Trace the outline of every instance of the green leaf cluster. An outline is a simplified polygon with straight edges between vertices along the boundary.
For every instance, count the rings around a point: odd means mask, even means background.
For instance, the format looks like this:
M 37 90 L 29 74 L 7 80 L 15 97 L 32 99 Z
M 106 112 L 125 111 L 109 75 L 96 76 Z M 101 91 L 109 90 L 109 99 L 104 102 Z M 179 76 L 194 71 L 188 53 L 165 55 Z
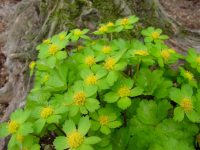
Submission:
M 68 32 L 62 32 L 47 39 L 37 46 L 38 54 L 37 60 L 30 63 L 30 76 L 35 75 L 34 86 L 27 97 L 27 103 L 23 109 L 19 109 L 11 114 L 9 121 L 0 124 L 0 137 L 11 136 L 8 145 L 8 150 L 17 150 L 26 149 L 37 150 L 42 149 L 41 145 L 48 144 L 58 150 L 70 149 L 71 150 L 148 150 L 194 150 L 200 143 L 199 137 L 200 109 L 200 89 L 199 85 L 200 55 L 194 49 L 190 49 L 186 55 L 180 54 L 168 46 L 163 42 L 169 37 L 163 34 L 161 29 L 150 27 L 141 31 L 142 38 L 138 39 L 128 39 L 117 38 L 120 33 L 133 29 L 135 24 L 139 19 L 135 16 L 130 16 L 116 21 L 100 24 L 98 29 L 93 32 L 88 29 L 74 29 Z M 42 143 L 47 136 L 53 140 L 49 143 Z M 172 66 L 179 66 L 179 61 L 185 62 L 178 69 Z

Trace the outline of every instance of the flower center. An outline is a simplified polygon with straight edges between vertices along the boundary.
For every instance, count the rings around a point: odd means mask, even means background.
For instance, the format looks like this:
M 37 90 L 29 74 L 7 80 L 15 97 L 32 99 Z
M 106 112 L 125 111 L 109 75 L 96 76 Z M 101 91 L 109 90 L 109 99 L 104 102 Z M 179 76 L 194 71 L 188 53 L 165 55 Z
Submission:
M 51 42 L 51 40 L 49 39 L 43 40 L 43 43 L 46 44 L 50 44 Z
M 102 32 L 106 32 L 108 30 L 107 26 L 103 25 L 104 26 L 99 27 L 98 31 Z
M 188 71 L 185 71 L 184 76 L 185 74 L 185 79 L 186 77 L 189 81 L 193 80 L 193 76 L 194 77 L 192 73 Z
M 91 66 L 95 64 L 96 62 L 94 56 L 87 56 L 85 59 L 85 63 L 89 66 Z
M 162 50 L 161 55 L 162 58 L 167 61 L 169 58 L 171 54 L 169 50 Z
M 153 39 L 158 39 L 160 35 L 158 32 L 154 31 L 154 33 L 153 31 L 151 35 Z
M 180 104 L 180 105 L 183 109 L 185 112 L 189 112 L 193 110 L 193 105 L 191 99 L 187 98 L 183 98 L 183 99 Z
M 60 36 L 59 34 L 59 39 L 62 40 L 66 39 L 65 38 L 65 35 L 61 34 Z
M 200 65 L 200 57 L 199 55 L 196 59 L 197 65 Z
M 145 50 L 138 50 L 134 51 L 134 53 L 135 55 L 146 56 L 150 54 Z
M 105 126 L 103 125 L 108 125 L 109 120 L 108 117 L 109 116 L 103 116 L 105 115 L 101 116 L 100 116 L 98 120 L 99 120 L 100 125 Z
M 126 86 L 122 87 L 118 90 L 118 95 L 121 97 L 126 97 L 130 96 L 131 92 L 131 90 Z
M 108 22 L 106 26 L 109 27 L 113 27 L 114 26 L 113 22 Z
M 85 79 L 85 83 L 88 85 L 92 85 L 96 84 L 97 80 L 97 77 L 94 75 L 90 75 Z
M 111 47 L 109 46 L 105 46 L 102 48 L 102 52 L 106 54 L 110 53 L 111 51 Z
M 46 75 L 42 78 L 42 83 L 44 83 L 48 81 L 49 79 L 49 75 L 48 74 Z
M 29 65 L 30 70 L 31 69 L 35 69 L 34 68 L 36 64 L 35 60 L 34 62 L 33 60 Z
M 57 45 L 56 44 L 52 44 L 52 46 L 51 44 L 48 50 L 50 55 L 55 55 L 56 53 L 59 49 Z
M 77 92 L 74 96 L 73 99 L 74 97 L 74 101 L 76 105 L 84 105 L 86 98 L 85 94 L 82 90 L 81 92 Z
M 122 23 L 120 24 L 124 26 L 128 24 L 129 24 L 129 22 L 128 18 L 123 18 L 125 19 L 122 19 L 120 23 Z
M 112 70 L 116 62 L 115 59 L 110 57 L 111 58 L 107 58 L 104 64 L 104 67 L 108 70 Z
M 68 142 L 70 149 L 78 148 L 83 142 L 84 141 L 84 137 L 85 136 L 81 135 L 82 134 L 77 131 L 70 133 L 67 137 Z
M 16 136 L 17 141 L 22 142 L 23 142 L 24 138 L 21 134 L 17 134 L 17 138 Z
M 76 36 L 80 36 L 82 33 L 80 29 L 75 29 L 74 32 L 75 37 Z
M 44 108 L 43 108 L 40 114 L 41 117 L 43 118 L 47 118 L 53 114 L 54 110 L 50 107 L 46 107 Z
M 10 121 L 8 125 L 8 129 L 9 133 L 11 133 L 12 134 L 16 132 L 19 127 L 19 124 L 15 121 Z

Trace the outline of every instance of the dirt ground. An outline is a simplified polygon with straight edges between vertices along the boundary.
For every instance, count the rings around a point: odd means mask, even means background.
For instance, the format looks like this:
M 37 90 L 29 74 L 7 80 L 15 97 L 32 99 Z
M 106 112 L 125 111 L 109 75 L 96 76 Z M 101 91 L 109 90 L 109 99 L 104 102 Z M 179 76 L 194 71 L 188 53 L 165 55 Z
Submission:
M 2 50 L 4 45 L 4 43 L 0 38 L 0 88 L 4 87 L 5 83 L 8 81 L 8 77 L 7 70 L 4 64 L 5 64 L 6 60 L 6 56 L 4 54 Z M 1 0 L 0 3 L 0 9 L 2 9 L 4 7 L 11 7 L 21 0 Z M 7 27 L 7 24 L 5 20 L 4 21 L 3 16 L 0 11 L 0 34 L 3 34 L 3 31 L 4 33 Z M 8 107 L 8 104 L 0 104 L 0 121 L 3 116 L 5 112 L 7 107 Z
M 160 0 L 161 3 L 170 16 L 172 16 L 174 20 L 178 21 L 186 27 L 192 29 L 200 29 L 200 0 Z

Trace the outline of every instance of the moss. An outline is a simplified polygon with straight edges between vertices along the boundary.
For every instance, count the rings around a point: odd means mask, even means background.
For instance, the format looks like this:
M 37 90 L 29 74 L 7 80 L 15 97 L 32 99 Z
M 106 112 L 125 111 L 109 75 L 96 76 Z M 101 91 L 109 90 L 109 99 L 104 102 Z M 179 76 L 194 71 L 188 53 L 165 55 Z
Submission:
M 126 33 L 122 33 L 120 36 L 124 38 L 130 38 L 135 37 L 140 38 L 140 31 L 144 28 L 151 26 L 162 28 L 165 34 L 171 35 L 173 32 L 171 29 L 171 25 L 168 21 L 164 20 L 160 20 L 159 16 L 156 13 L 157 6 L 155 5 L 153 1 L 139 0 L 125 0 L 128 6 L 132 9 L 133 13 L 134 14 L 140 18 L 139 23 L 137 23 L 137 24 L 132 32 Z M 116 7 L 113 1 L 115 0 L 103 0 L 105 1 L 99 0 L 93 0 L 93 6 L 99 10 L 101 14 L 102 18 L 101 17 L 101 22 L 106 22 L 115 20 L 121 18 L 119 17 L 123 17 L 121 14 L 120 9 Z
M 120 17 L 122 17 L 120 13 L 118 8 L 117 8 L 113 2 L 113 0 L 103 0 L 105 1 L 99 0 L 93 0 L 93 7 L 97 8 L 99 10 L 102 17 L 101 16 L 101 21 L 104 22 L 113 21 L 119 18 Z

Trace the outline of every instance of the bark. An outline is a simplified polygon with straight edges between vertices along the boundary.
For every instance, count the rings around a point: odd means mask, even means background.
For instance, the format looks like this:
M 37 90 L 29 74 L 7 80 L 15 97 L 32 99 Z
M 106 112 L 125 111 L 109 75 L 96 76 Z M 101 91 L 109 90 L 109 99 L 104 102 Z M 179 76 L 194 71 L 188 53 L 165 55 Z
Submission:
M 81 28 L 86 27 L 94 30 L 100 21 L 108 21 L 117 19 L 120 17 L 134 14 L 140 17 L 140 22 L 136 27 L 134 35 L 137 36 L 140 29 L 144 27 L 151 26 L 163 28 L 165 33 L 170 35 L 170 39 L 166 43 L 182 52 L 186 51 L 188 47 L 193 47 L 200 51 L 200 29 L 193 29 L 186 27 L 167 12 L 158 0 L 82 0 L 24 0 L 15 5 L 0 9 L 0 17 L 1 17 L 8 22 L 8 26 L 5 32 L 0 34 L 0 41 L 4 42 L 3 51 L 6 57 L 6 61 L 5 65 L 7 69 L 8 77 L 8 81 L 0 90 L 0 103 L 8 103 L 9 105 L 3 117 L 0 122 L 7 121 L 11 112 L 12 112 L 17 108 L 24 106 L 26 97 L 28 92 L 32 86 L 33 79 L 29 77 L 28 66 L 31 60 L 35 60 L 37 53 L 35 50 L 36 45 L 44 39 L 63 30 L 68 30 L 76 27 Z M 0 143 L 0 149 L 3 149 L 5 140 L 1 140 Z

